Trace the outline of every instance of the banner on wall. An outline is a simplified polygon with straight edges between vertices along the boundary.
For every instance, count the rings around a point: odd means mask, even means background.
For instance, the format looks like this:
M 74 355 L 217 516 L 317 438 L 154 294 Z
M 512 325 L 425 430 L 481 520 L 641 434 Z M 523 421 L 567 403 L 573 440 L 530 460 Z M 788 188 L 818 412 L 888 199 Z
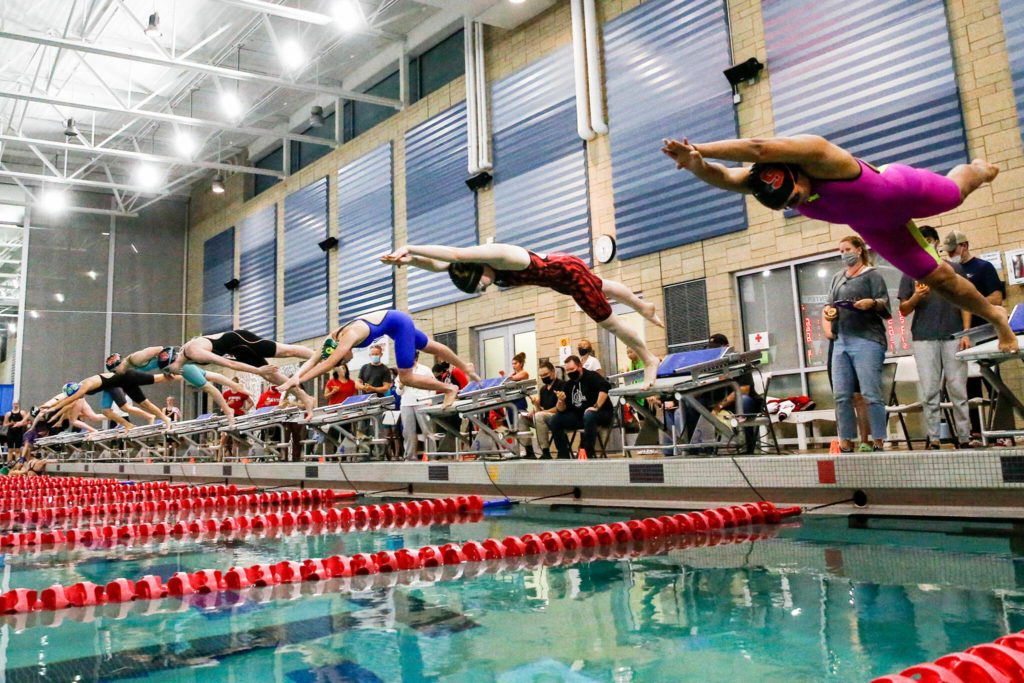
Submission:
M 559 364 L 564 364 L 566 359 L 572 354 L 572 350 L 570 346 L 570 338 L 566 337 L 559 338 Z

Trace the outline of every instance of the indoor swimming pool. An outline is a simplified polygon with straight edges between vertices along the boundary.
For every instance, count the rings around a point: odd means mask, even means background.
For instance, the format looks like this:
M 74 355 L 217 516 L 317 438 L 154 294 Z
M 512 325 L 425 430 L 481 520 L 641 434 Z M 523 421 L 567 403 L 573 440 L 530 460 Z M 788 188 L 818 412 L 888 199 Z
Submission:
M 1020 549 L 1009 524 L 891 520 L 812 516 L 701 536 L 698 545 L 657 553 L 565 563 L 558 555 L 539 555 L 510 570 L 499 561 L 128 602 L 4 616 L 0 649 L 7 680 L 318 681 L 737 681 L 864 681 L 1024 628 Z M 175 573 L 430 546 L 528 534 L 653 516 L 650 510 L 520 506 L 494 514 L 444 518 L 414 526 L 345 531 L 334 525 L 15 548 L 3 557 L 3 590 L 88 582 L 103 586 L 122 577 L 158 576 L 166 583 Z

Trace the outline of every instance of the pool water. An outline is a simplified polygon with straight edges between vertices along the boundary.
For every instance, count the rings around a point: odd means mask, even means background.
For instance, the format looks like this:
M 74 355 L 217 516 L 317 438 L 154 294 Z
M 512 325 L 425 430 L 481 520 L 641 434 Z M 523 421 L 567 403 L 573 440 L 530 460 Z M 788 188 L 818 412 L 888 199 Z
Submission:
M 187 602 L 172 598 L 35 615 L 27 623 L 7 616 L 0 630 L 0 653 L 7 680 L 285 681 L 864 681 L 1024 628 L 1024 577 L 1019 529 L 1007 524 L 878 520 L 853 525 L 844 517 L 810 517 L 780 526 L 765 540 L 672 550 L 661 555 L 491 573 L 440 581 L 404 577 L 410 583 L 366 589 L 374 580 L 343 590 L 330 582 L 260 589 L 244 595 L 221 592 Z M 651 511 L 520 506 L 503 515 L 461 524 L 331 534 L 283 533 L 277 537 L 203 541 L 172 539 L 140 546 L 36 552 L 4 556 L 3 589 L 89 581 L 102 585 L 116 578 L 188 571 L 476 540 L 651 516 Z M 396 581 L 396 575 L 381 575 L 376 582 Z

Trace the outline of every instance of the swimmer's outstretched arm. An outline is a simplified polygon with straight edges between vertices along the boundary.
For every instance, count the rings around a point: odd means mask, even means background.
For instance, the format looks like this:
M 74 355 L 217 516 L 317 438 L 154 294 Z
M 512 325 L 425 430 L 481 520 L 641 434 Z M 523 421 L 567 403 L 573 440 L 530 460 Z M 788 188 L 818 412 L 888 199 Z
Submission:
M 521 246 L 500 243 L 463 247 L 452 247 L 441 245 L 409 245 L 400 248 L 382 258 L 385 263 L 395 263 L 400 264 L 404 262 L 438 272 L 446 270 L 449 263 L 463 262 L 484 264 L 499 269 L 521 270 L 529 266 L 530 262 L 529 252 Z M 425 262 L 425 266 L 419 265 L 418 261 Z
M 283 392 L 295 387 L 304 382 L 324 374 L 341 363 L 351 352 L 353 342 L 343 334 L 342 339 L 338 341 L 338 345 L 326 359 L 318 360 L 318 356 L 314 355 L 290 378 L 278 387 Z
M 133 367 L 140 367 L 145 365 L 151 360 L 159 354 L 163 347 L 156 346 L 145 348 L 128 355 L 122 361 L 114 370 L 116 372 L 122 372 Z
M 85 396 L 90 391 L 100 387 L 102 380 L 99 375 L 95 375 L 82 380 L 79 388 L 75 393 L 70 396 L 65 396 L 56 401 L 51 407 L 54 410 L 59 410 Z

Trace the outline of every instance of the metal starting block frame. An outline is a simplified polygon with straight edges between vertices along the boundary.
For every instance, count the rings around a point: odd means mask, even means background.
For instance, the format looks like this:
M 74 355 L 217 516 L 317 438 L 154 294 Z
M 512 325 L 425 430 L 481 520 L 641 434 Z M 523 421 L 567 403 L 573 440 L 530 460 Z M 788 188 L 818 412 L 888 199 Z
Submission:
M 623 440 L 623 451 L 671 448 L 673 456 L 685 454 L 689 449 L 703 449 L 715 446 L 714 442 L 692 443 L 683 440 L 684 432 L 683 405 L 687 405 L 706 418 L 720 436 L 730 443 L 742 427 L 734 427 L 717 418 L 698 400 L 699 396 L 714 390 L 729 386 L 739 397 L 740 389 L 737 378 L 751 371 L 760 363 L 761 351 L 730 353 L 724 347 L 719 357 L 669 369 L 675 374 L 658 378 L 652 387 L 645 390 L 631 384 L 611 389 L 608 395 L 624 400 L 632 409 L 658 427 L 659 434 L 665 434 L 670 440 L 668 444 L 627 446 Z M 639 401 L 646 398 L 672 396 L 677 404 L 675 424 L 669 427 L 651 410 Z M 665 364 L 674 356 L 682 357 L 686 354 L 673 354 L 659 367 L 659 372 L 665 371 Z M 623 379 L 630 375 L 642 375 L 642 370 L 622 374 Z
M 431 404 L 417 406 L 417 412 L 427 420 L 430 427 L 426 434 L 426 450 L 429 456 L 442 457 L 449 456 L 458 459 L 466 455 L 495 455 L 503 458 L 518 457 L 519 451 L 518 433 L 502 434 L 491 427 L 487 420 L 488 413 L 492 410 L 518 409 L 514 402 L 527 398 L 536 391 L 536 380 L 509 381 L 505 378 L 484 379 L 480 384 L 472 382 L 459 392 L 457 400 L 447 408 L 442 406 L 444 395 L 433 396 Z M 467 435 L 450 425 L 453 415 L 461 422 L 466 420 L 477 429 L 478 434 L 488 435 L 495 445 L 494 449 L 462 450 L 460 444 Z M 440 451 L 441 440 L 447 435 L 454 436 L 455 451 Z
M 95 462 L 123 460 L 126 448 L 127 431 L 121 427 L 113 428 L 86 434 L 84 441 L 89 454 L 89 459 Z
M 39 448 L 48 456 L 53 456 L 54 459 L 63 460 L 79 459 L 86 453 L 85 440 L 87 433 L 67 431 L 38 439 L 34 445 Z
M 135 427 L 122 433 L 125 440 L 125 460 L 140 460 L 163 459 L 166 454 L 166 445 L 165 434 L 167 430 L 163 421 L 155 421 L 154 423 Z
M 339 404 L 324 406 L 316 408 L 308 425 L 325 436 L 321 454 L 306 454 L 303 458 L 349 458 L 357 455 L 369 457 L 372 453 L 372 445 L 386 445 L 386 439 L 382 436 L 384 415 L 394 409 L 395 399 L 394 395 L 382 396 L 374 394 L 360 394 L 349 397 Z M 361 436 L 354 425 L 368 421 L 371 426 L 371 434 Z M 345 452 L 345 442 L 355 443 L 355 451 Z
M 254 459 L 286 459 L 287 450 L 290 446 L 286 425 L 302 421 L 303 410 L 297 407 L 269 407 L 260 409 L 242 416 L 236 417 L 234 429 L 223 425 L 219 431 L 227 435 L 240 446 L 232 457 L 225 456 L 223 460 Z M 273 441 L 269 437 L 278 437 Z
M 174 448 L 175 459 L 195 459 L 214 460 L 218 459 L 219 449 L 220 430 L 227 426 L 227 418 L 222 415 L 203 414 L 192 420 L 173 422 L 166 435 L 167 441 L 175 444 L 178 448 Z M 204 436 L 212 437 L 217 444 L 212 448 L 203 441 Z

